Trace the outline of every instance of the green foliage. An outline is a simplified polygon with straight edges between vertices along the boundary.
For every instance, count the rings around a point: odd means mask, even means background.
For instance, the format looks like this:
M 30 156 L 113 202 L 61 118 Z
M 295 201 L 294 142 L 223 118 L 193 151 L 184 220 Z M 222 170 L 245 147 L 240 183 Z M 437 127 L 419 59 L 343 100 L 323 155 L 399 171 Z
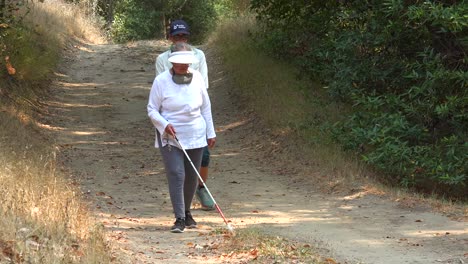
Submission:
M 363 159 L 399 181 L 403 186 L 436 189 L 463 194 L 468 186 L 467 158 L 468 104 L 468 67 L 466 50 L 468 46 L 468 5 L 463 1 L 408 1 L 396 0 L 374 1 L 309 1 L 305 5 L 303 1 L 265 0 L 252 0 L 252 8 L 256 11 L 266 40 L 261 45 L 280 58 L 293 58 L 302 71 L 322 81 L 333 98 L 353 105 L 354 112 L 335 125 L 333 135 L 347 149 L 361 153 Z
M 219 1 L 214 1 L 214 8 L 216 12 L 216 16 L 220 19 L 233 19 L 237 18 L 243 14 L 249 9 L 250 1 L 251 0 L 217 0 Z
M 219 18 L 226 18 L 235 17 L 248 8 L 249 0 L 155 0 L 99 0 L 95 1 L 87 0 L 66 0 L 66 1 L 79 4 L 87 7 L 88 11 L 103 18 L 106 22 L 108 31 L 112 39 L 117 42 L 122 42 L 136 40 L 160 38 L 166 36 L 167 27 L 171 20 L 180 19 L 184 19 L 189 25 L 191 29 L 191 37 L 190 42 L 196 44 L 202 43 L 213 30 L 216 25 Z
M 47 79 L 57 64 L 60 56 L 59 42 L 55 39 L 43 39 L 42 36 L 35 31 L 26 27 L 19 25 L 13 29 L 9 30 L 8 37 L 4 40 L 7 48 L 5 52 L 10 58 L 11 63 L 16 70 L 16 74 L 10 76 L 16 80 L 27 81 L 31 83 Z
M 4 0 L 0 1 L 0 24 L 4 24 L 7 26 L 21 21 L 23 17 L 18 11 L 19 10 L 23 7 L 26 6 L 27 8 L 27 1 L 25 0 L 13 1 L 7 1 Z
M 111 32 L 112 38 L 118 42 L 133 40 L 159 38 L 163 30 L 163 26 L 166 20 L 183 19 L 190 25 L 191 31 L 191 42 L 199 43 L 203 41 L 213 28 L 217 19 L 215 8 L 216 1 L 212 0 L 185 0 L 155 1 L 120 0 L 115 11 Z
M 211 32 L 216 24 L 217 18 L 215 7 L 216 0 L 174 0 L 168 2 L 165 9 L 166 17 L 173 20 L 178 19 L 183 19 L 189 24 L 191 33 L 190 42 L 197 44 L 200 44 Z
M 14 48 L 8 43 L 7 43 L 11 36 L 15 32 L 13 29 L 16 25 L 20 25 L 23 16 L 18 15 L 17 12 L 22 6 L 26 5 L 26 1 L 14 1 L 8 2 L 0 0 L 0 58 L 0 75 L 7 75 L 5 64 L 4 57 L 8 56 Z
M 121 0 L 116 8 L 113 24 L 111 31 L 111 35 L 114 40 L 118 42 L 123 42 L 132 40 L 147 39 L 153 38 L 155 36 L 161 31 L 160 20 L 162 10 L 147 7 L 144 2 L 133 0 Z

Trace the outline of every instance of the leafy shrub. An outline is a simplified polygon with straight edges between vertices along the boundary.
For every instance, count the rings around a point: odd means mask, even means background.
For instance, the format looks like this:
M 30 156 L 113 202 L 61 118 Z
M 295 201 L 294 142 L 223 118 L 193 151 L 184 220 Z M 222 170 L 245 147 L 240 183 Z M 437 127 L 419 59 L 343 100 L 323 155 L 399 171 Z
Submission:
M 146 39 L 150 39 L 157 35 L 161 30 L 161 12 L 147 7 L 144 2 L 132 0 L 123 0 L 117 5 L 111 32 L 112 39 L 117 42 L 123 42 L 133 40 Z
M 302 71 L 322 81 L 334 99 L 346 102 L 354 106 L 354 112 L 333 127 L 333 136 L 347 149 L 360 153 L 364 160 L 378 168 L 405 186 L 433 191 L 437 189 L 463 196 L 468 186 L 467 164 L 468 98 L 468 65 L 467 61 L 468 5 L 452 1 L 359 1 L 355 2 L 343 1 L 309 1 L 306 5 L 301 1 L 291 1 L 287 4 L 280 0 L 252 0 L 252 6 L 264 28 L 265 42 L 261 45 L 282 58 L 293 58 Z
M 5 44 L 6 48 L 5 52 L 9 57 L 12 64 L 15 68 L 17 72 L 11 77 L 16 79 L 31 82 L 41 81 L 48 78 L 50 74 L 58 62 L 59 58 L 59 42 L 55 39 L 48 39 L 46 44 L 44 39 L 40 37 L 36 31 L 20 25 L 17 25 L 16 27 L 9 30 L 8 36 L 5 40 Z
M 15 70 L 11 65 L 10 56 L 8 55 L 13 52 L 13 47 L 8 41 L 15 32 L 13 29 L 22 20 L 22 16 L 16 14 L 18 9 L 25 5 L 25 1 L 21 1 L 9 2 L 1 1 L 0 4 L 0 68 L 0 75 L 4 78 L 10 74 L 12 75 Z
M 215 8 L 215 3 L 218 1 L 210 0 L 188 0 L 186 1 L 169 1 L 166 5 L 166 17 L 173 20 L 178 19 L 183 19 L 189 24 L 191 33 L 190 42 L 192 43 L 199 44 L 203 42 L 203 41 L 213 29 L 216 24 L 217 16 Z
M 162 26 L 170 20 L 179 19 L 184 19 L 190 25 L 191 31 L 191 42 L 199 43 L 204 40 L 207 35 L 212 29 L 216 22 L 216 12 L 214 6 L 215 1 L 209 0 L 193 0 L 183 1 L 173 0 L 162 3 L 150 1 L 123 0 L 117 5 L 112 26 L 111 33 L 113 39 L 118 42 L 133 40 L 160 38 L 163 30 Z

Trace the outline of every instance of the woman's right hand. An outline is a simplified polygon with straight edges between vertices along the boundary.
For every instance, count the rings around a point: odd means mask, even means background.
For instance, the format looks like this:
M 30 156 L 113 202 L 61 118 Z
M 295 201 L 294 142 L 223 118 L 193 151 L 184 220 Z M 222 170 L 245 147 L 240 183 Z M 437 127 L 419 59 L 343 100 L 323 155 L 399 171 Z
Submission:
M 174 138 L 175 138 L 176 132 L 173 126 L 171 125 L 173 124 L 168 124 L 165 129 L 165 133 L 169 134 L 170 135 Z

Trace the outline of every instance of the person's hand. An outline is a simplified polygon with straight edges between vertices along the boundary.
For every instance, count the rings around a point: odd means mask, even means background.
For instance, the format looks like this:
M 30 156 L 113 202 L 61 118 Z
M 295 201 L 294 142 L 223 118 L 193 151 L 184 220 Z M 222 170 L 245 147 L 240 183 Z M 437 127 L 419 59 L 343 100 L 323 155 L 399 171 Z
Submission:
M 213 148 L 215 146 L 216 138 L 209 138 L 211 139 L 207 139 L 208 146 L 209 148 Z
M 175 138 L 176 132 L 173 126 L 171 125 L 173 124 L 168 124 L 165 129 L 165 133 L 169 134 L 170 135 L 174 138 Z

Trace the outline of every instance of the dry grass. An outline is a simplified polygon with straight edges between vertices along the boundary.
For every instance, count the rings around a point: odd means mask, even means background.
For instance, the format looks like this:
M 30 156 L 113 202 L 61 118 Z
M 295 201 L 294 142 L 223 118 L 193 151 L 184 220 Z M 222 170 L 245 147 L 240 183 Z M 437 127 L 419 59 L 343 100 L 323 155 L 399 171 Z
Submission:
M 236 231 L 236 235 L 223 240 L 218 249 L 223 252 L 220 258 L 229 261 L 238 259 L 246 262 L 241 263 L 306 263 L 312 264 L 329 263 L 336 263 L 333 259 L 321 257 L 319 253 L 315 250 L 313 246 L 309 244 L 291 241 L 283 238 L 264 234 L 260 231 L 255 229 L 240 229 Z
M 97 16 L 91 14 L 87 15 L 89 8 L 90 10 L 91 1 L 80 1 L 80 5 L 73 4 L 58 0 L 46 0 L 42 2 L 38 1 L 32 1 L 30 5 L 31 9 L 26 17 L 26 22 L 34 26 L 36 31 L 47 36 L 47 39 L 51 39 L 59 38 L 60 42 L 63 43 L 69 39 L 75 37 L 92 43 L 101 44 L 106 42 L 106 38 L 99 28 L 102 23 Z
M 32 263 L 68 263 L 79 262 L 85 259 L 92 260 L 84 263 L 106 263 L 111 260 L 107 253 L 102 231 L 90 213 L 81 196 L 81 192 L 74 182 L 58 171 L 55 158 L 56 150 L 34 124 L 34 118 L 28 115 L 28 111 L 5 111 L 0 112 L 0 121 L 4 127 L 0 133 L 0 188 L 2 192 L 0 199 L 0 230 L 4 231 L 0 235 L 0 252 L 0 260 L 10 258 L 21 253 L 21 258 Z M 4 252 L 11 252 L 10 256 Z
M 259 53 L 250 43 L 249 37 L 250 33 L 249 29 L 253 27 L 254 21 L 252 17 L 248 17 L 220 25 L 210 40 L 210 45 L 221 49 L 226 63 L 225 64 L 231 74 L 234 78 L 236 83 L 236 88 L 242 97 L 250 102 L 248 105 L 266 121 L 271 126 L 284 128 L 291 124 L 296 124 L 305 118 L 306 112 L 302 109 L 307 106 L 304 96 L 300 93 L 300 88 L 304 87 L 304 83 L 296 80 L 294 69 L 277 63 L 274 59 Z M 284 109 L 290 110 L 287 113 Z
M 22 24 L 14 24 L 9 27 L 7 37 L 1 40 L 4 48 L 0 51 L 0 55 L 4 56 L 8 56 L 12 66 L 17 71 L 14 75 L 14 79 L 30 82 L 40 82 L 48 78 L 52 71 L 54 71 L 63 53 L 67 48 L 71 40 L 78 38 L 82 41 L 98 43 L 104 43 L 105 39 L 99 30 L 98 23 L 95 18 L 84 15 L 82 10 L 78 6 L 70 4 L 66 4 L 58 0 L 49 0 L 42 2 L 32 1 L 18 11 L 18 17 L 24 17 Z M 4 70 L 1 66 L 0 73 Z
M 0 131 L 0 188 L 2 192 L 0 199 L 0 263 L 110 263 L 111 259 L 102 228 L 97 222 L 88 208 L 76 183 L 64 172 L 59 169 L 56 160 L 56 150 L 53 143 L 37 124 L 39 114 L 44 114 L 43 107 L 37 99 L 46 91 L 49 84 L 49 74 L 54 71 L 67 41 L 76 37 L 95 42 L 104 42 L 102 35 L 77 6 L 47 0 L 43 3 L 34 1 L 30 2 L 30 10 L 25 19 L 25 26 L 11 29 L 10 39 L 5 40 L 12 63 L 16 70 L 16 75 L 0 81 L 0 123 L 3 127 Z

